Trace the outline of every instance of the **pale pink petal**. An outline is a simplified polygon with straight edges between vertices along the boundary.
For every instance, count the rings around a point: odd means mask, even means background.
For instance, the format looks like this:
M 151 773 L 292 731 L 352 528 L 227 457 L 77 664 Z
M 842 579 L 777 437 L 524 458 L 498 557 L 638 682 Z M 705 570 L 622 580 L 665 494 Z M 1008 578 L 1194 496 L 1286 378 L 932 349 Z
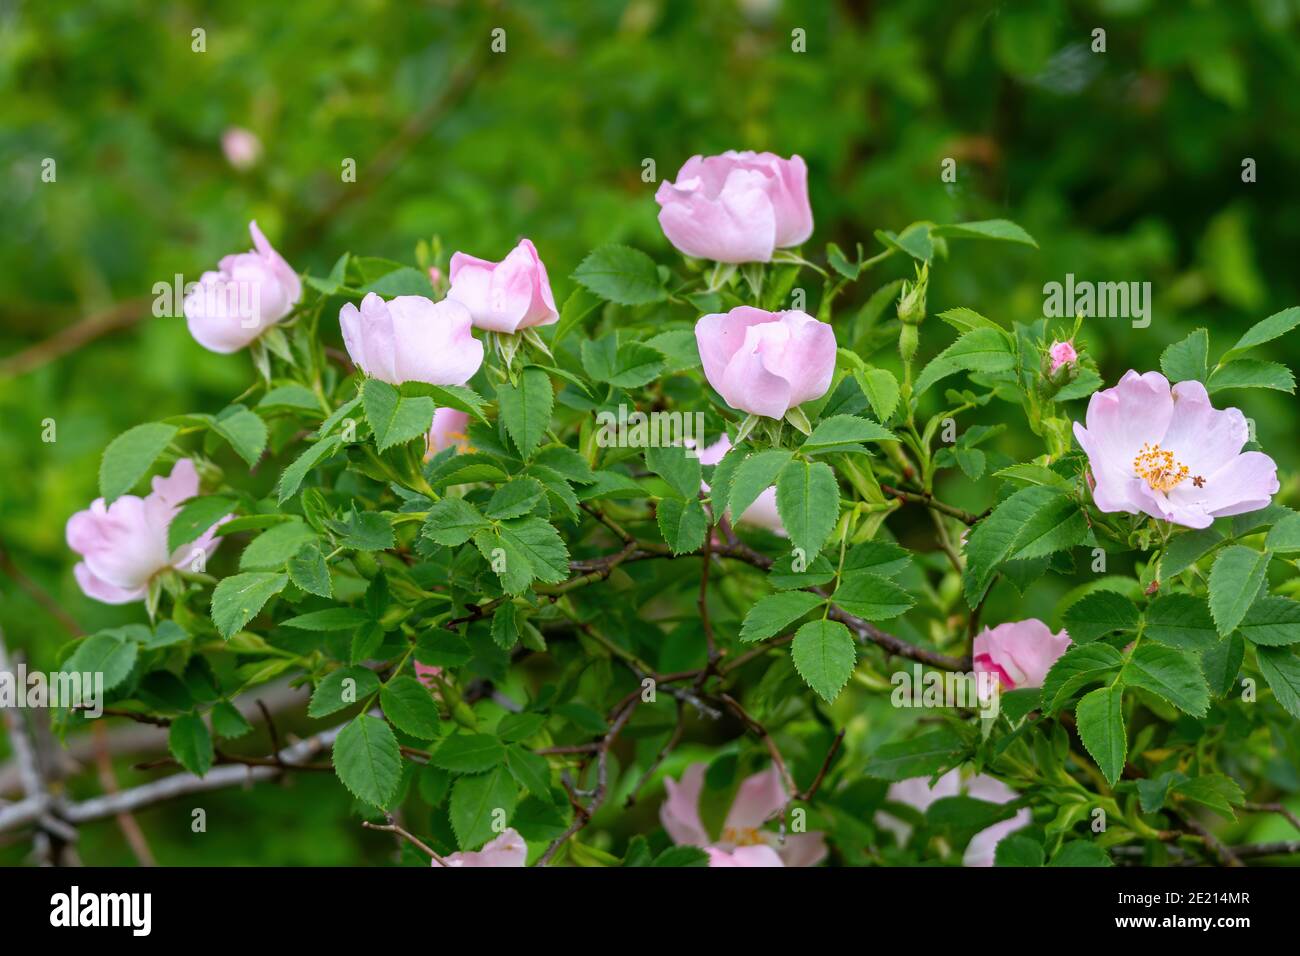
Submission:
M 148 589 L 143 587 L 132 589 L 119 587 L 95 576 L 83 561 L 73 567 L 74 576 L 84 594 L 103 603 L 112 604 L 121 604 L 144 600 Z
M 773 766 L 748 777 L 741 783 L 725 821 L 724 831 L 758 830 L 786 805 L 787 799 L 779 771 Z
M 664 828 L 676 844 L 705 846 L 710 842 L 699 813 L 699 801 L 707 768 L 706 763 L 696 763 L 689 766 L 683 774 L 680 782 L 665 777 L 666 800 L 660 805 L 660 819 Z
M 1049 669 L 1072 643 L 1065 630 L 1056 635 L 1041 621 L 1033 618 L 1022 621 L 1005 623 L 991 629 L 985 628 L 975 639 L 973 649 L 975 671 L 991 671 L 998 675 L 1004 689 L 1027 687 L 1040 687 Z
M 826 858 L 828 851 L 823 833 L 815 831 L 806 833 L 787 833 L 784 845 L 777 842 L 771 843 L 786 867 L 814 867 Z
M 444 857 L 445 867 L 436 860 L 432 861 L 432 868 L 480 868 L 503 867 L 525 867 L 527 859 L 527 845 L 519 833 L 513 828 L 508 828 L 478 851 L 461 851 Z
M 734 867 L 781 867 L 785 865 L 778 853 L 768 845 L 755 845 L 741 846 L 729 851 L 718 847 L 710 846 L 704 848 L 709 857 L 709 866 L 713 868 Z

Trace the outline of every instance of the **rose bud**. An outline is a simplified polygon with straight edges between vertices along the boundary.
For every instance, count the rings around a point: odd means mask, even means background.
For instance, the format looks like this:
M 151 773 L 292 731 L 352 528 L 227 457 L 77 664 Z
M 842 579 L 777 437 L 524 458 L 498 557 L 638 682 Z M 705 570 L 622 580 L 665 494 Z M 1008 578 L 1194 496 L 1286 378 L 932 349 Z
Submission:
M 689 158 L 679 171 L 675 182 L 662 182 L 655 197 L 661 208 L 658 219 L 666 237 L 683 255 L 728 263 L 769 262 L 776 249 L 800 246 L 813 233 L 813 220 L 807 189 L 807 168 L 802 158 L 796 155 L 787 160 L 770 153 L 729 151 L 719 156 Z
M 830 386 L 835 368 L 836 344 L 832 327 L 800 311 L 769 312 L 749 306 L 739 306 L 724 314 L 708 314 L 699 319 L 694 330 L 707 381 L 731 408 L 780 420 L 791 408 L 824 395 Z
M 199 344 L 213 352 L 232 353 L 248 345 L 268 328 L 290 314 L 302 295 L 301 283 L 296 273 L 272 247 L 254 221 L 248 226 L 254 242 L 254 251 L 230 255 L 220 259 L 218 271 L 206 271 L 184 301 L 183 308 L 190 333 Z
M 449 270 L 451 286 L 447 294 L 448 299 L 461 303 L 471 314 L 474 325 L 480 329 L 512 334 L 526 328 L 552 324 L 558 320 L 558 314 L 545 267 L 531 241 L 524 238 L 502 261 L 496 263 L 457 252 L 451 257 Z
M 400 296 L 386 302 L 374 292 L 364 296 L 360 309 L 350 303 L 343 305 L 339 316 L 345 346 L 353 362 L 369 376 L 394 385 L 409 381 L 438 385 L 464 385 L 477 371 L 483 360 L 483 344 L 473 337 L 471 314 L 462 304 L 448 299 L 437 303 L 420 296 Z
M 975 639 L 973 647 L 973 665 L 976 672 L 990 672 L 996 675 L 1002 690 L 1041 687 L 1048 671 L 1070 646 L 1071 640 L 1065 631 L 1055 634 L 1040 620 L 1029 619 L 1021 621 L 1005 623 L 991 629 L 986 627 Z

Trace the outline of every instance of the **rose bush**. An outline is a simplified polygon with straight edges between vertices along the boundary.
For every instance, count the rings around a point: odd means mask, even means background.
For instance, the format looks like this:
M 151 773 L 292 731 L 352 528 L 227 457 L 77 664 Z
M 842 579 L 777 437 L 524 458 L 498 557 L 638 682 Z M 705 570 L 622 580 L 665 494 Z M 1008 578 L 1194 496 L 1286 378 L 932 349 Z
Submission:
M 1232 855 L 1203 825 L 1206 812 L 1230 818 L 1263 790 L 1270 732 L 1300 717 L 1300 607 L 1284 574 L 1300 547 L 1300 523 L 1242 411 L 1210 404 L 1227 390 L 1248 409 L 1252 387 L 1291 388 L 1290 372 L 1252 352 L 1300 324 L 1297 307 L 1262 320 L 1213 363 L 1202 331 L 1107 388 L 1086 346 L 1104 327 L 1002 324 L 995 303 L 947 303 L 930 319 L 929 277 L 966 239 L 999 242 L 1023 256 L 1036 242 L 1011 222 L 919 223 L 877 234 L 881 250 L 798 249 L 813 232 L 803 162 L 762 153 L 691 159 L 657 194 L 666 238 L 691 259 L 661 261 L 624 245 L 601 246 L 571 270 L 575 286 L 558 309 L 541 253 L 525 239 L 498 264 L 461 254 L 419 267 L 348 253 L 325 275 L 296 276 L 253 226 L 257 252 L 228 258 L 203 283 L 253 294 L 262 311 L 185 309 L 197 341 L 218 352 L 251 346 L 259 378 L 227 407 L 137 425 L 104 451 L 100 500 L 67 523 L 83 590 L 100 601 L 143 601 L 140 625 L 94 635 L 96 661 L 113 663 L 112 709 L 169 724 L 173 759 L 195 775 L 241 758 L 234 742 L 250 728 L 229 703 L 286 674 L 313 687 L 308 715 L 326 722 L 335 773 L 369 823 L 402 809 L 412 858 L 449 866 L 583 865 L 1088 864 Z M 654 416 L 653 441 L 598 442 L 597 416 L 624 406 Z M 1054 621 L 990 619 L 991 609 L 1035 587 L 1060 595 Z M 1024 412 L 1016 442 L 979 421 L 993 401 Z M 636 836 L 612 841 L 604 824 L 623 813 Z M 991 674 L 995 699 L 962 690 Z M 901 262 L 903 278 L 868 281 Z M 130 494 L 156 470 L 150 497 Z

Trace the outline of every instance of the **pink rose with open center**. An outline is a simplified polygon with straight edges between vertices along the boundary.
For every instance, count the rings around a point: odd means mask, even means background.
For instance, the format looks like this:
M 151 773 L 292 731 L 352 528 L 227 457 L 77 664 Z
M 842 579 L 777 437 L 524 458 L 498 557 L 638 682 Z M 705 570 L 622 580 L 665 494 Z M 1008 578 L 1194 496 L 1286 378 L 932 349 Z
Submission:
M 973 641 L 973 665 L 976 672 L 991 672 L 997 676 L 1002 690 L 1041 687 L 1048 671 L 1073 643 L 1065 630 L 1054 635 L 1046 624 L 1036 618 L 1005 623 L 991 629 L 986 627 Z
M 232 353 L 248 345 L 268 328 L 288 316 L 302 296 L 300 278 L 271 245 L 254 221 L 248 225 L 254 244 L 254 251 L 226 256 L 219 261 L 218 271 L 206 271 L 185 298 L 183 308 L 190 333 L 199 344 L 213 352 Z
M 931 788 L 929 777 L 910 778 L 892 783 L 887 790 L 887 800 L 910 806 L 923 813 L 938 799 L 963 795 L 988 802 L 1002 804 L 1015 800 L 1020 795 L 992 776 L 978 774 L 964 781 L 959 769 L 953 769 L 939 778 Z M 994 865 L 996 846 L 1005 836 L 1030 824 L 1033 816 L 1028 808 L 1020 808 L 1012 818 L 994 824 L 972 837 L 963 855 L 963 865 L 969 867 L 990 867 Z M 876 818 L 877 824 L 894 833 L 901 842 L 907 840 L 911 827 L 883 811 Z
M 463 385 L 478 371 L 483 359 L 483 344 L 473 337 L 471 315 L 463 305 L 449 299 L 436 303 L 422 296 L 400 296 L 386 302 L 376 293 L 367 293 L 359 309 L 350 302 L 342 306 L 339 317 L 345 346 L 353 362 L 369 376 L 394 385 L 409 381 L 438 385 Z
M 699 814 L 699 803 L 707 767 L 706 763 L 695 763 L 686 769 L 679 782 L 667 777 L 664 782 L 667 798 L 660 808 L 661 823 L 676 844 L 697 846 L 709 853 L 709 867 L 815 866 L 828 853 L 821 832 L 787 833 L 782 844 L 778 833 L 763 829 L 764 824 L 786 806 L 788 799 L 779 773 L 774 766 L 753 775 L 742 782 L 726 817 L 721 835 L 717 840 L 710 839 Z
M 227 519 L 223 517 L 194 541 L 169 552 L 167 547 L 168 527 L 183 503 L 199 493 L 199 478 L 193 462 L 187 458 L 176 461 L 170 476 L 152 478 L 152 491 L 148 496 L 122 495 L 107 507 L 103 498 L 96 499 L 88 509 L 72 515 L 66 525 L 66 543 L 83 558 L 74 568 L 74 575 L 83 592 L 89 597 L 108 604 L 122 604 L 145 599 L 151 579 L 160 572 L 190 564 L 197 553 L 209 557 L 219 543 L 214 530 Z
M 463 452 L 469 449 L 468 433 L 469 417 L 468 413 L 447 407 L 440 407 L 435 410 L 428 436 L 428 451 L 430 456 L 454 446 Z
M 1275 461 L 1265 453 L 1241 450 L 1250 435 L 1246 420 L 1239 408 L 1214 409 L 1203 384 L 1188 380 L 1172 386 L 1158 371 L 1140 374 L 1130 369 L 1115 387 L 1093 393 L 1086 414 L 1086 427 L 1074 422 L 1074 434 L 1089 459 L 1093 500 L 1102 512 L 1140 513 L 1196 529 L 1208 527 L 1215 518 L 1251 512 L 1266 507 L 1279 488 Z
M 442 864 L 437 860 L 432 861 L 432 868 L 479 868 L 502 867 L 525 867 L 527 858 L 527 846 L 520 834 L 513 828 L 507 828 L 497 837 L 483 846 L 479 851 L 460 851 L 442 858 Z
M 807 189 L 807 168 L 802 158 L 796 155 L 787 160 L 771 153 L 729 151 L 719 156 L 693 156 L 681 167 L 675 182 L 664 181 L 656 192 L 661 227 L 671 243 L 686 256 L 728 263 L 769 262 L 777 248 L 797 247 L 807 240 L 813 232 L 813 219 Z
M 525 238 L 501 262 L 493 262 L 457 252 L 451 257 L 449 270 L 451 286 L 446 297 L 464 305 L 472 316 L 473 324 L 480 329 L 506 333 L 515 333 L 526 328 L 552 324 L 558 320 L 558 313 L 545 267 L 532 242 Z
M 759 494 L 753 503 L 738 518 L 734 518 L 735 523 L 746 523 L 765 528 L 783 537 L 787 534 L 778 512 L 775 486 L 770 486 Z M 732 446 L 727 435 L 723 433 L 717 441 L 700 452 L 699 461 L 702 466 L 715 465 L 721 461 Z M 710 486 L 702 481 L 702 490 L 707 493 Z
M 770 312 L 749 306 L 738 306 L 727 313 L 702 315 L 694 329 L 706 379 L 730 407 L 744 412 L 781 420 L 790 408 L 823 396 L 830 386 L 835 369 L 836 345 L 833 328 L 801 311 Z

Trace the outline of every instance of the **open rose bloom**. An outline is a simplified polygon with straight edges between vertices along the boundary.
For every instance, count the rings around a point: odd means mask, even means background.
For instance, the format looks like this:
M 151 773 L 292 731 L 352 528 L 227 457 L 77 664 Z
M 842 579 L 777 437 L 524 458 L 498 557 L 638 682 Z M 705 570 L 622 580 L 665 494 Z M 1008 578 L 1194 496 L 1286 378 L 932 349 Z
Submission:
M 774 766 L 751 776 L 742 782 L 726 817 L 722 832 L 716 841 L 710 838 L 701 820 L 698 806 L 708 765 L 697 762 L 686 769 L 680 781 L 664 779 L 667 797 L 660 809 L 660 818 L 665 829 L 676 844 L 699 846 L 709 854 L 709 867 L 747 867 L 814 866 L 826 856 L 827 851 L 822 833 L 787 833 L 783 844 L 778 833 L 762 827 L 787 804 L 787 796 L 779 773 Z
M 220 542 L 214 531 L 224 517 L 195 540 L 169 553 L 167 546 L 168 528 L 183 502 L 199 494 L 199 480 L 193 461 L 181 458 L 167 477 L 157 476 L 152 479 L 152 492 L 146 496 L 122 495 L 107 507 L 103 498 L 96 499 L 88 509 L 72 515 L 66 526 L 67 544 L 83 558 L 74 568 L 75 578 L 85 595 L 104 603 L 121 604 L 145 599 L 151 579 L 161 571 L 188 566 L 196 555 L 210 556 Z
M 248 225 L 255 247 L 250 252 L 226 256 L 219 261 L 218 270 L 205 272 L 196 285 L 186 296 L 183 307 L 190 333 L 199 344 L 213 352 L 232 353 L 248 345 L 268 328 L 288 316 L 302 296 L 301 283 L 296 273 L 271 245 L 254 221 Z
M 433 859 L 432 867 L 436 869 L 445 868 L 481 868 L 504 867 L 525 867 L 527 858 L 527 846 L 520 834 L 512 828 L 507 828 L 502 834 L 486 844 L 481 850 L 456 852 L 443 858 L 443 863 Z
M 996 675 L 1002 690 L 1041 687 L 1049 670 L 1071 645 L 1071 639 L 1064 630 L 1054 635 L 1046 624 L 1036 618 L 1005 623 L 991 629 L 986 627 L 973 641 L 973 665 L 976 672 L 991 672 Z
M 469 413 L 446 407 L 440 407 L 435 410 L 427 440 L 429 457 L 450 447 L 456 447 L 462 452 L 469 450 L 468 432 L 469 420 Z
M 1018 798 L 1018 794 L 999 780 L 980 773 L 963 781 L 959 768 L 942 775 L 931 787 L 928 777 L 912 778 L 892 783 L 887 792 L 887 799 L 892 802 L 904 804 L 924 813 L 932 803 L 942 798 L 964 795 L 990 803 L 1005 804 Z M 999 822 L 973 835 L 963 854 L 963 865 L 969 867 L 990 867 L 994 865 L 996 845 L 1007 835 L 1032 823 L 1032 814 L 1028 808 L 1021 808 L 1010 819 Z M 879 826 L 894 833 L 901 843 L 907 840 L 911 832 L 910 826 L 888 814 L 887 810 L 877 814 L 876 821 Z
M 835 370 L 836 342 L 832 327 L 801 311 L 770 312 L 750 306 L 739 306 L 727 312 L 703 315 L 694 329 L 706 379 L 731 408 L 779 420 L 793 407 L 823 396 L 830 386 Z
M 1089 459 L 1095 505 L 1104 512 L 1140 513 L 1196 529 L 1208 527 L 1215 518 L 1251 512 L 1266 507 L 1279 488 L 1275 461 L 1259 451 L 1240 451 L 1250 435 L 1244 415 L 1237 408 L 1214 409 L 1203 384 L 1188 380 L 1172 386 L 1159 372 L 1139 373 L 1129 370 L 1115 387 L 1093 393 L 1087 410 L 1085 426 L 1075 422 L 1073 433 Z
M 465 306 L 477 328 L 504 333 L 515 333 L 527 328 L 552 324 L 558 320 L 558 313 L 545 267 L 532 242 L 525 238 L 500 262 L 493 262 L 457 252 L 450 259 L 450 288 L 446 297 Z
M 729 151 L 719 156 L 693 156 L 680 168 L 675 182 L 662 182 L 655 197 L 660 206 L 659 222 L 668 240 L 684 255 L 727 263 L 768 262 L 776 249 L 799 246 L 812 235 L 813 221 L 807 187 L 807 168 L 802 158 L 796 155 L 787 160 L 770 153 Z
M 370 293 L 363 298 L 359 309 L 350 302 L 342 306 L 339 317 L 344 343 L 352 361 L 369 376 L 394 385 L 409 381 L 438 385 L 464 385 L 478 371 L 483 359 L 483 344 L 473 337 L 471 316 L 466 308 L 458 302 L 446 300 L 436 303 L 422 296 L 399 296 L 386 303 L 378 294 Z

